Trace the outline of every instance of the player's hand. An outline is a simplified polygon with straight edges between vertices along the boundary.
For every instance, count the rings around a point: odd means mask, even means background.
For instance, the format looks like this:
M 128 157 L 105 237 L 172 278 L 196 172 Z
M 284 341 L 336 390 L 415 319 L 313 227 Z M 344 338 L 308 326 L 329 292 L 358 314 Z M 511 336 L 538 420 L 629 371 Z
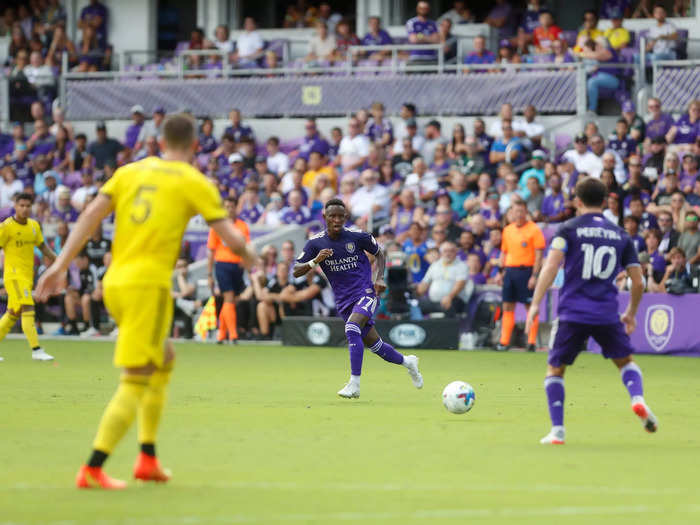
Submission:
M 208 276 L 208 285 L 212 295 L 215 295 L 215 282 L 213 276 Z
M 636 328 L 636 318 L 630 312 L 626 311 L 620 317 L 621 322 L 625 325 L 625 331 L 629 336 L 633 333 Z
M 529 307 L 526 323 L 525 334 L 529 334 L 532 326 L 534 322 L 534 318 L 539 314 L 539 305 L 535 305 L 534 303 Z
M 503 274 L 504 273 L 500 272 L 494 277 L 494 283 L 497 285 L 501 286 L 503 283 Z
M 446 310 L 448 310 L 451 308 L 452 304 L 453 301 L 451 297 L 447 296 L 446 296 L 441 299 L 440 303 L 442 307 Z
M 249 270 L 253 267 L 259 265 L 260 261 L 258 256 L 254 248 L 251 244 L 247 244 L 244 252 L 241 256 L 242 264 L 245 268 Z
M 333 250 L 329 248 L 325 248 L 325 249 L 320 250 L 318 254 L 315 258 L 314 261 L 318 264 L 319 264 L 329 257 L 333 255 Z
M 537 280 L 537 279 L 534 275 L 530 277 L 528 281 L 528 288 L 529 290 L 533 290 L 535 288 Z
M 67 285 L 67 273 L 54 264 L 45 271 L 39 279 L 36 287 L 35 294 L 40 302 L 46 302 L 50 297 L 59 293 L 66 289 Z
M 387 288 L 387 286 L 383 279 L 378 279 L 374 284 L 375 291 L 377 295 L 381 295 Z

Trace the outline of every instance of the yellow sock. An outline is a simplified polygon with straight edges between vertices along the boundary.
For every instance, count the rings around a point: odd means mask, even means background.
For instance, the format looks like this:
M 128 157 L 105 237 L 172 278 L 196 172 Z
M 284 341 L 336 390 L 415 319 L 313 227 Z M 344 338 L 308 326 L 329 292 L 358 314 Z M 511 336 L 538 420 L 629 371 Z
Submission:
M 154 444 L 156 440 L 156 436 L 160 420 L 167 396 L 167 389 L 174 366 L 174 361 L 170 361 L 152 374 L 149 384 L 139 406 L 138 417 L 139 430 L 138 435 L 138 441 L 142 444 Z
M 150 377 L 146 375 L 125 375 L 121 376 L 119 387 L 104 411 L 93 446 L 97 450 L 110 454 L 129 429 L 137 412 L 141 400 L 146 391 Z
M 0 340 L 4 339 L 4 338 L 9 332 L 12 328 L 18 319 L 18 316 L 11 315 L 8 310 L 0 319 Z
M 34 349 L 40 346 L 38 334 L 36 329 L 35 320 L 35 311 L 26 311 L 21 313 L 21 326 L 27 340 L 31 349 Z

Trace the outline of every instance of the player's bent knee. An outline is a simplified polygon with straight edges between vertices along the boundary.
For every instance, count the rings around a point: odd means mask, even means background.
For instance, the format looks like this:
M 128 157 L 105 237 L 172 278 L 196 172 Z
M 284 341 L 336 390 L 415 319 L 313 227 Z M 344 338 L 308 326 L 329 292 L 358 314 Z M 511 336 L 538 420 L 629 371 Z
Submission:
M 564 366 L 557 367 L 550 365 L 548 365 L 547 370 L 547 377 L 554 376 L 563 377 L 565 372 L 566 367 Z
M 616 366 L 621 369 L 622 368 L 632 362 L 633 362 L 633 360 L 632 355 L 621 358 L 616 358 L 612 359 Z

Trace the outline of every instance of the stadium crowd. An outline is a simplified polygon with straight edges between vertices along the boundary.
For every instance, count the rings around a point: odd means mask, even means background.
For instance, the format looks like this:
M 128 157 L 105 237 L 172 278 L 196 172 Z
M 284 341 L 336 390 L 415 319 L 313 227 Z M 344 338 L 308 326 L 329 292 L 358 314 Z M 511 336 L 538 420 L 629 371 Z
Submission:
M 410 278 L 409 289 L 425 313 L 439 309 L 455 315 L 462 313 L 475 284 L 500 284 L 501 229 L 512 220 L 512 204 L 523 201 L 531 218 L 551 233 L 553 225 L 574 215 L 570 192 L 578 179 L 589 176 L 601 179 L 610 190 L 605 216 L 632 234 L 643 261 L 648 291 L 690 291 L 690 277 L 700 264 L 700 232 L 697 225 L 700 206 L 699 154 L 700 101 L 694 101 L 678 120 L 663 112 L 658 99 L 651 98 L 647 107 L 649 117 L 644 121 L 631 103 L 626 103 L 612 136 L 602 137 L 595 122 L 590 120 L 564 152 L 546 152 L 541 145 L 543 128 L 532 105 L 517 117 L 508 103 L 502 106 L 499 118 L 487 127 L 481 118 L 474 119 L 470 130 L 459 124 L 446 131 L 438 119 L 418 128 L 416 106 L 405 103 L 397 120 L 388 119 L 380 102 L 356 111 L 344 128 L 334 127 L 327 137 L 320 133 L 314 119 L 306 119 L 298 140 L 283 142 L 273 136 L 262 142 L 236 109 L 231 110 L 229 125 L 221 136 L 214 136 L 212 119 L 201 118 L 198 150 L 193 162 L 228 198 L 235 199 L 238 217 L 250 225 L 298 224 L 315 233 L 321 229 L 323 204 L 336 196 L 344 201 L 350 213 L 349 224 L 374 231 L 389 254 L 403 253 Z M 139 104 L 132 108 L 132 123 L 120 139 L 110 137 L 103 122 L 97 124 L 95 141 L 75 131 L 57 106 L 49 119 L 38 102 L 31 108 L 36 120 L 26 136 L 23 124 L 15 123 L 7 133 L 0 133 L 1 174 L 0 217 L 12 215 L 13 196 L 22 191 L 35 195 L 34 215 L 43 225 L 51 246 L 59 252 L 71 225 L 118 166 L 159 153 L 159 132 L 166 111 L 157 107 L 149 116 Z M 294 280 L 289 271 L 298 247 L 286 241 L 279 255 L 271 245 L 262 249 L 265 265 L 246 278 L 247 287 L 238 298 L 240 332 L 270 336 L 270 327 L 280 316 L 331 312 L 334 301 L 322 275 L 311 272 L 309 279 Z M 109 263 L 109 242 L 98 230 L 71 275 L 72 289 L 60 303 L 66 333 L 78 331 L 78 308 L 93 335 L 99 328 L 101 301 L 99 281 Z M 194 301 L 194 283 L 187 281 L 188 252 L 184 251 L 174 295 L 181 317 L 190 318 L 200 305 Z
M 653 18 L 657 21 L 646 33 L 648 62 L 686 57 L 687 38 L 667 18 L 666 6 L 642 0 L 634 10 L 627 0 L 605 0 L 599 11 L 586 10 L 579 30 L 564 30 L 557 25 L 553 12 L 540 0 L 532 0 L 525 9 L 517 9 L 505 0 L 499 0 L 481 22 L 491 25 L 498 34 L 498 50 L 488 50 L 485 36 L 476 36 L 471 43 L 473 50 L 462 58 L 470 74 L 491 73 L 508 64 L 529 63 L 563 63 L 584 62 L 588 72 L 587 89 L 589 110 L 597 111 L 599 98 L 616 95 L 617 100 L 627 100 L 632 69 L 618 66 L 640 61 L 636 37 L 622 25 L 625 17 Z M 193 54 L 186 57 L 186 66 L 192 70 L 208 70 L 217 75 L 223 68 L 222 55 L 227 55 L 229 65 L 234 68 L 327 67 L 346 64 L 348 60 L 366 65 L 385 65 L 391 62 L 391 52 L 378 50 L 349 54 L 350 46 L 379 46 L 408 43 L 418 48 L 400 53 L 398 57 L 402 63 L 436 63 L 437 51 L 419 49 L 422 44 L 442 45 L 446 63 L 454 63 L 457 58 L 457 39 L 451 32 L 456 25 L 476 22 L 465 1 L 455 1 L 453 7 L 435 20 L 431 19 L 431 4 L 420 0 L 416 6 L 416 16 L 406 21 L 406 35 L 393 39 L 384 28 L 379 16 L 367 19 L 368 32 L 363 36 L 354 34 L 351 21 L 334 11 L 327 1 L 311 7 L 302 1 L 288 7 L 283 27 L 313 27 L 316 31 L 308 43 L 308 53 L 302 58 L 284 64 L 282 48 L 275 42 L 266 42 L 252 17 L 245 17 L 240 34 L 233 40 L 228 25 L 219 25 L 212 36 L 197 28 L 192 30 L 190 40 L 179 43 L 174 52 L 212 50 L 217 54 Z M 80 41 L 73 43 L 66 33 L 66 13 L 59 0 L 33 0 L 26 6 L 6 8 L 0 22 L 0 36 L 9 35 L 11 39 L 6 67 L 16 120 L 29 120 L 28 110 L 32 101 L 39 100 L 47 110 L 56 93 L 57 76 L 62 73 L 64 52 L 70 71 L 91 72 L 112 69 L 112 52 L 107 33 L 109 10 L 98 0 L 92 0 L 79 14 Z M 165 57 L 160 63 L 134 67 L 149 70 L 176 67 L 177 60 Z M 672 16 L 687 16 L 690 2 L 678 0 L 673 3 Z M 599 18 L 611 18 L 612 27 L 604 31 L 598 28 Z M 492 68 L 476 69 L 472 66 L 490 64 Z

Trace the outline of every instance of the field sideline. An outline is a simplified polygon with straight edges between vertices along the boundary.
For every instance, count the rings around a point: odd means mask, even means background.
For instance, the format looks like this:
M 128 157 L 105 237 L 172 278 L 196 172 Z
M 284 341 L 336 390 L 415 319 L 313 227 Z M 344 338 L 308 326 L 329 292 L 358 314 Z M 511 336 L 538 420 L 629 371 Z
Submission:
M 347 350 L 336 349 L 181 344 L 158 449 L 164 465 L 173 469 L 174 477 L 169 486 L 131 486 L 121 494 L 74 490 L 73 475 L 87 456 L 99 417 L 117 382 L 117 371 L 111 367 L 111 343 L 46 340 L 45 349 L 58 357 L 55 363 L 32 362 L 25 341 L 11 340 L 0 344 L 0 393 L 3 415 L 0 419 L 0 524 L 71 525 L 257 523 L 359 524 L 440 523 L 471 520 L 477 523 L 680 524 L 700 522 L 700 478 L 698 473 L 700 369 L 699 359 L 644 356 L 637 358 L 644 372 L 646 397 L 660 419 L 660 432 L 648 436 L 629 408 L 628 397 L 612 364 L 595 355 L 583 355 L 567 376 L 567 444 L 561 448 L 538 445 L 549 426 L 543 387 L 545 354 L 438 351 L 418 351 L 425 380 L 424 390 L 415 391 L 404 368 L 386 364 L 366 351 L 361 399 L 343 400 L 334 395 L 348 377 Z M 478 396 L 473 411 L 463 416 L 448 414 L 440 404 L 441 387 L 456 378 L 472 383 Z M 109 474 L 128 480 L 137 450 L 133 428 L 105 467 Z

